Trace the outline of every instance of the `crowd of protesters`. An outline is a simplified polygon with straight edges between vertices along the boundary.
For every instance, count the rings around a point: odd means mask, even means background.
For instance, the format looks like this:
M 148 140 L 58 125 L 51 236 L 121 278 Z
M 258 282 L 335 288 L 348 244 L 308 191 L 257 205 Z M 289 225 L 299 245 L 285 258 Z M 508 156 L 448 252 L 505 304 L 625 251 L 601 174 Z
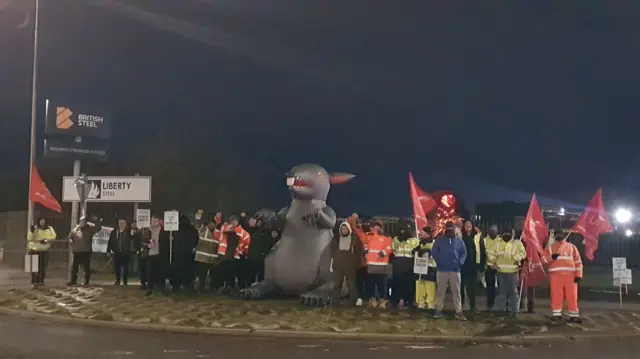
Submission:
M 413 221 L 399 220 L 394 233 L 386 234 L 381 220 L 361 220 L 355 213 L 347 219 L 338 222 L 331 247 L 334 290 L 331 305 L 339 305 L 346 296 L 350 305 L 375 307 L 396 310 L 403 306 L 413 310 L 421 309 L 429 312 L 436 318 L 442 318 L 447 291 L 451 290 L 456 319 L 464 320 L 463 307 L 466 301 L 471 311 L 477 312 L 476 293 L 478 288 L 486 288 L 487 309 L 515 317 L 520 309 L 521 283 L 518 276 L 527 258 L 525 247 L 512 230 L 500 232 L 498 226 L 492 226 L 485 235 L 469 221 L 447 222 L 443 232 L 435 238 L 431 227 L 416 229 Z M 120 219 L 110 235 L 106 254 L 112 257 L 117 285 L 128 285 L 129 267 L 133 256 L 137 256 L 141 287 L 149 296 L 156 290 L 167 295 L 167 279 L 172 292 L 189 291 L 200 293 L 232 294 L 264 279 L 264 259 L 280 238 L 280 230 L 270 225 L 268 219 L 259 215 L 249 216 L 245 213 L 227 218 L 218 212 L 207 221 L 202 210 L 198 210 L 192 219 L 182 214 L 179 218 L 179 230 L 172 232 L 165 231 L 160 216 L 152 216 L 149 228 L 137 228 L 136 223 Z M 572 278 L 558 276 L 556 292 L 562 293 L 582 278 L 582 263 L 576 249 L 559 234 L 545 261 L 549 266 L 550 275 L 570 273 Z M 77 285 L 78 267 L 83 266 L 85 286 L 89 284 L 92 237 L 101 229 L 101 221 L 94 217 L 90 222 L 84 216 L 68 236 L 74 253 L 70 285 Z M 42 255 L 43 264 L 33 276 L 34 285 L 41 285 L 44 281 L 47 245 L 56 237 L 55 231 L 42 218 L 28 235 L 29 251 Z M 568 299 L 571 321 L 579 322 L 577 292 Z M 425 258 L 428 266 L 426 273 L 415 274 L 414 265 L 416 257 Z M 533 311 L 533 296 L 529 296 L 528 311 Z

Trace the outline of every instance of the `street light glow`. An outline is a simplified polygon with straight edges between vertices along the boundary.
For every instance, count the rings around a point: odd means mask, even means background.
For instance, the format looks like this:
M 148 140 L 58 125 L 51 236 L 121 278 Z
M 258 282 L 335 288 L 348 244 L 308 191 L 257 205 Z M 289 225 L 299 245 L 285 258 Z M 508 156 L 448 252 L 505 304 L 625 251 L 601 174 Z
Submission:
M 631 220 L 632 216 L 631 212 L 627 209 L 621 208 L 622 209 L 618 209 L 615 213 L 615 218 L 617 222 L 623 224 L 628 222 Z
M 632 233 L 631 229 L 626 229 L 625 232 L 625 236 L 630 237 L 633 235 L 633 231 Z

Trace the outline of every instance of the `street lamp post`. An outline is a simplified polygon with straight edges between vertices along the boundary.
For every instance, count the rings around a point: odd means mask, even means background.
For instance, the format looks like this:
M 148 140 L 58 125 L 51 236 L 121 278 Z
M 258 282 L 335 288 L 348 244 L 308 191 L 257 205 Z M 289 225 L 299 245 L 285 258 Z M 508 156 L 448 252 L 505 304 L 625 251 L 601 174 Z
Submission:
M 31 187 L 30 189 L 34 169 L 36 152 L 36 139 L 37 117 L 37 69 L 38 49 L 39 27 L 39 12 L 40 0 L 35 0 L 34 29 L 32 72 L 32 90 L 31 113 L 30 143 L 29 164 L 29 195 L 27 221 L 27 230 L 29 230 L 34 220 L 34 203 L 31 199 L 30 195 Z

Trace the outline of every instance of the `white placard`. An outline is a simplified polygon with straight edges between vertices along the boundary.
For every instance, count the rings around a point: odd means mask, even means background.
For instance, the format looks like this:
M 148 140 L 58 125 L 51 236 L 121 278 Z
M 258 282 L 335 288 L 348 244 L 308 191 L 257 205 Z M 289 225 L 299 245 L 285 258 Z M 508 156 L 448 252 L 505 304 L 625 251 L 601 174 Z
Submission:
M 626 270 L 627 270 L 626 258 L 624 257 L 614 257 L 613 259 L 612 257 L 613 273 L 613 277 L 616 278 L 621 278 Z
M 87 202 L 151 202 L 151 177 L 137 176 L 123 176 L 119 177 L 111 176 L 106 176 L 102 177 L 87 177 L 88 182 L 87 186 L 88 195 Z M 63 202 L 78 202 L 80 199 L 74 183 L 77 177 L 63 177 L 62 198 Z
M 25 262 L 25 267 L 24 272 L 27 273 L 34 272 L 38 272 L 38 255 L 36 254 L 30 255 L 32 254 L 27 254 L 26 256 L 25 254 L 25 259 L 24 264 Z
M 151 210 L 147 209 L 138 209 L 136 215 L 136 224 L 138 228 L 149 228 L 151 223 Z
M 429 266 L 428 268 L 429 260 L 429 255 L 425 253 L 425 256 L 421 257 L 415 256 L 414 259 L 414 273 L 417 274 L 427 275 L 428 274 Z
M 178 231 L 179 229 L 179 212 L 177 211 L 165 211 L 164 214 L 164 230 L 167 231 Z
M 617 285 L 632 285 L 632 273 L 631 269 L 625 269 L 621 277 L 620 276 L 618 280 L 619 284 Z
M 108 242 L 110 235 L 114 228 L 108 227 L 103 226 L 100 231 L 95 234 L 92 238 L 92 251 L 99 253 L 107 253 Z

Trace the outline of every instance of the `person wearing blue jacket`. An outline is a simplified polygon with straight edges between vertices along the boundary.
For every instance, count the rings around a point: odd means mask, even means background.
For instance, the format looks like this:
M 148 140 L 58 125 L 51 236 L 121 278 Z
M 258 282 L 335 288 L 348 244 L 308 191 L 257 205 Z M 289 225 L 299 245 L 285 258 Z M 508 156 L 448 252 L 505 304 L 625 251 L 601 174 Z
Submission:
M 445 233 L 436 240 L 431 251 L 432 256 L 437 265 L 436 283 L 437 281 L 436 308 L 434 318 L 438 319 L 443 317 L 442 310 L 443 310 L 447 289 L 450 288 L 453 297 L 455 312 L 455 318 L 459 320 L 465 321 L 466 319 L 463 313 L 460 291 L 461 281 L 461 269 L 466 260 L 467 254 L 466 247 L 463 240 L 456 235 L 456 229 L 454 223 L 448 222 L 445 226 Z

